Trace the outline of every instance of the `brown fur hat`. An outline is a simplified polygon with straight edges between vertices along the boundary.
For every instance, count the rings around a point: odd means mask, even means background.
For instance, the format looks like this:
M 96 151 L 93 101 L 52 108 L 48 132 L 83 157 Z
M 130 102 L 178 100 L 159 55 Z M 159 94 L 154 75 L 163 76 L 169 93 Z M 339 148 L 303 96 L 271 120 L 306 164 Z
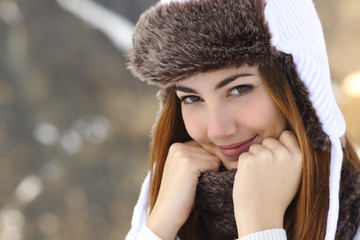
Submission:
M 136 26 L 133 38 L 133 49 L 130 55 L 131 64 L 130 68 L 136 76 L 143 80 L 161 85 L 166 86 L 198 73 L 225 68 L 234 64 L 247 63 L 251 64 L 269 61 L 273 57 L 270 41 L 271 36 L 267 27 L 264 23 L 264 5 L 262 1 L 235 1 L 208 0 L 204 1 L 189 1 L 182 3 L 160 4 L 150 9 L 142 15 Z
M 208 0 L 194 1 L 174 2 L 167 4 L 159 4 L 151 8 L 142 14 L 136 26 L 133 38 L 133 48 L 129 53 L 129 67 L 135 76 L 148 83 L 160 85 L 163 89 L 159 94 L 161 102 L 165 102 L 167 95 L 167 87 L 181 80 L 206 71 L 217 70 L 246 63 L 250 65 L 266 63 L 274 61 L 282 68 L 291 85 L 309 139 L 313 146 L 325 150 L 330 150 L 330 141 L 328 135 L 322 130 L 322 126 L 309 99 L 309 92 L 299 77 L 292 56 L 276 50 L 271 44 L 271 35 L 264 14 L 265 4 L 263 0 Z

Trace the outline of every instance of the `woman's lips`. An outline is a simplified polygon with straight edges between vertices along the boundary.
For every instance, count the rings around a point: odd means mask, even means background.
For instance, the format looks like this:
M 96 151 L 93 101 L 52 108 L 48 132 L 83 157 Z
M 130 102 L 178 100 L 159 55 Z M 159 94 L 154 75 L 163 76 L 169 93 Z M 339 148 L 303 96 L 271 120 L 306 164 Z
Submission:
M 220 152 L 224 155 L 228 157 L 234 157 L 238 156 L 242 153 L 248 151 L 248 150 L 253 143 L 257 135 L 256 136 L 248 140 L 242 142 L 229 145 L 224 145 L 218 146 Z

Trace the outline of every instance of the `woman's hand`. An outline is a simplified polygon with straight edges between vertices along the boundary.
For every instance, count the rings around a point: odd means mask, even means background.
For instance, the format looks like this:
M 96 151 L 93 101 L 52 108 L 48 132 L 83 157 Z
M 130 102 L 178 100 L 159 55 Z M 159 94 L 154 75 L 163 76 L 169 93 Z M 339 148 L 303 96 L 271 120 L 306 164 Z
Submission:
M 154 207 L 147 222 L 148 227 L 162 239 L 167 240 L 173 240 L 181 227 L 188 218 L 193 207 L 198 179 L 201 173 L 208 171 L 217 171 L 220 164 L 220 159 L 215 156 L 210 154 L 197 143 L 193 141 L 185 143 L 175 143 L 170 147 L 164 168 L 159 194 Z
M 271 138 L 265 138 L 261 144 L 255 144 L 250 147 L 249 151 L 240 155 L 238 163 L 238 169 L 235 178 L 233 193 L 234 208 L 239 237 L 263 230 L 274 228 L 283 228 L 283 219 L 286 210 L 296 194 L 300 183 L 302 168 L 302 154 L 299 148 L 297 140 L 293 132 L 287 131 L 283 131 L 278 140 Z

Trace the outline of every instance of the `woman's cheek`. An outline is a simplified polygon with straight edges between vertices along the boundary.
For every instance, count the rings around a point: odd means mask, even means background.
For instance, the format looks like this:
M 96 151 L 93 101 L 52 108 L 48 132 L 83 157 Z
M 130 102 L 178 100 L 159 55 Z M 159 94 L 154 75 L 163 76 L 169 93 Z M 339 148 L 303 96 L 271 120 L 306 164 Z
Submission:
M 199 142 L 203 141 L 206 136 L 206 123 L 205 119 L 203 119 L 199 111 L 198 115 L 191 112 L 183 111 L 183 118 L 186 130 L 190 136 L 194 141 Z

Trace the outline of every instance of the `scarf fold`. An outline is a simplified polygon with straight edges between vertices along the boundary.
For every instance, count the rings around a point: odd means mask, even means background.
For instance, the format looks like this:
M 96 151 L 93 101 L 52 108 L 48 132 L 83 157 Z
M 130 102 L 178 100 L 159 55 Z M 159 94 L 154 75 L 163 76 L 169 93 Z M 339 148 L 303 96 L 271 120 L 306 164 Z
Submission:
M 218 172 L 209 172 L 203 173 L 200 177 L 197 189 L 195 201 L 198 217 L 199 226 L 207 240 L 232 240 L 237 238 L 237 229 L 234 214 L 234 210 L 232 192 L 236 169 L 228 171 L 223 169 Z M 336 239 L 347 240 L 352 240 L 354 237 L 360 224 L 360 174 L 347 167 L 342 170 L 340 190 L 340 208 L 336 231 Z

